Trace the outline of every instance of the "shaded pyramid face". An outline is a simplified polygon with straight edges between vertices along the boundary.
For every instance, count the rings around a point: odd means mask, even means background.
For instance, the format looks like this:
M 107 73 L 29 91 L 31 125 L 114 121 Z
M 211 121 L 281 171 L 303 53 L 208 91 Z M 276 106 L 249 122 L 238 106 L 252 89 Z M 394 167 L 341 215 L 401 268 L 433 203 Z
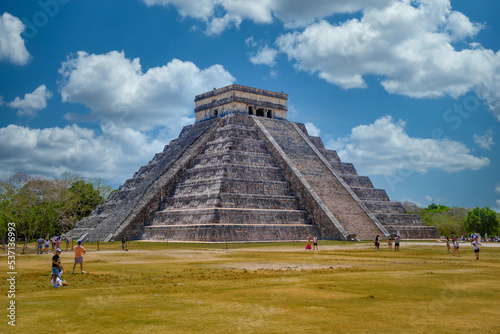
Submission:
M 184 171 L 182 180 L 176 184 L 171 194 L 162 201 L 160 209 L 152 214 L 150 225 L 145 227 L 140 238 L 154 240 L 227 241 L 241 241 L 296 240 L 319 234 L 316 226 L 311 223 L 307 211 L 301 205 L 298 197 L 294 195 L 289 181 L 285 180 L 281 168 L 277 165 L 273 155 L 268 152 L 265 141 L 259 137 L 258 129 L 251 117 L 239 115 L 230 115 L 223 118 L 213 137 L 206 143 L 202 153 L 194 157 L 192 165 Z

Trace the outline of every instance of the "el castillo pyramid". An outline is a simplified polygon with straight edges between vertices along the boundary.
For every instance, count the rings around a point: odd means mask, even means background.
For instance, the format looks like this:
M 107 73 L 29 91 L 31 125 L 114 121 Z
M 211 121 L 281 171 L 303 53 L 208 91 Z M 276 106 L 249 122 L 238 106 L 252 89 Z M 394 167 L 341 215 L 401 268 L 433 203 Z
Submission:
M 88 217 L 79 221 L 70 233 L 73 238 L 92 241 L 119 240 L 123 234 L 129 239 L 206 242 L 273 241 L 303 240 L 316 234 L 319 239 L 358 240 L 373 239 L 376 235 L 387 236 L 399 232 L 403 238 L 434 238 L 439 236 L 435 227 L 426 227 L 418 216 L 407 214 L 401 203 L 390 201 L 384 190 L 375 188 L 368 177 L 358 175 L 352 163 L 341 162 L 335 151 L 326 149 L 319 137 L 309 136 L 304 125 L 286 120 L 288 94 L 274 92 L 240 85 L 231 85 L 195 96 L 196 123 L 183 128 L 178 138 L 172 141 L 146 165 L 141 168 Z

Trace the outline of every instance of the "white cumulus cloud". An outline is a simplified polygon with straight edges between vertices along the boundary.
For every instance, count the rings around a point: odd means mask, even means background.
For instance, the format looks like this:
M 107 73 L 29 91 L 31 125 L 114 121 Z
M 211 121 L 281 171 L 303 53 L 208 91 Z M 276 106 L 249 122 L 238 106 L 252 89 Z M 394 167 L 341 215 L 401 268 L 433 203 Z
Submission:
M 18 109 L 17 114 L 19 116 L 35 116 L 37 111 L 47 108 L 47 100 L 53 96 L 52 92 L 49 91 L 45 85 L 41 85 L 31 93 L 24 94 L 24 98 L 17 97 L 11 102 L 7 104 L 11 108 Z
M 126 58 L 123 52 L 112 51 L 106 54 L 89 54 L 85 52 L 78 52 L 76 56 L 68 59 L 59 70 L 62 77 L 60 88 L 63 102 L 83 103 L 92 111 L 82 119 L 82 115 L 67 114 L 66 118 L 73 121 L 82 120 L 100 122 L 110 122 L 124 128 L 130 128 L 141 131 L 148 131 L 156 128 L 165 127 L 176 132 L 184 125 L 192 122 L 194 115 L 194 96 L 214 88 L 232 84 L 236 79 L 220 65 L 214 65 L 204 69 L 198 68 L 194 63 L 175 59 L 163 66 L 151 68 L 146 72 L 142 71 L 139 58 L 131 59 Z
M 148 162 L 155 153 L 161 152 L 166 143 L 164 138 L 153 138 L 141 132 L 128 128 L 121 128 L 111 125 L 101 128 L 102 134 L 97 135 L 94 130 L 82 128 L 77 125 L 39 129 L 33 129 L 26 127 L 14 125 L 10 125 L 0 129 L 0 178 L 4 179 L 17 172 L 24 172 L 31 175 L 39 175 L 47 177 L 56 177 L 65 172 L 75 172 L 87 177 L 101 177 L 114 183 L 118 184 L 131 177 L 138 167 Z
M 303 27 L 320 19 L 339 13 L 353 13 L 368 8 L 382 8 L 395 0 L 338 0 L 334 1 L 316 0 L 286 0 L 255 0 L 251 1 L 245 0 L 141 0 L 149 6 L 158 5 L 176 8 L 182 17 L 190 16 L 207 24 L 206 33 L 211 34 L 219 34 L 233 26 L 238 27 L 243 20 L 250 20 L 259 24 L 268 24 L 273 22 L 275 18 L 281 21 L 286 27 L 291 28 Z
M 21 35 L 25 28 L 24 24 L 22 23 L 20 19 L 6 12 L 0 17 L 0 61 L 6 60 L 17 65 L 24 65 L 28 63 L 31 57 L 27 50 L 23 39 Z
M 456 172 L 462 170 L 476 170 L 487 166 L 491 163 L 487 157 L 475 157 L 464 144 L 447 139 L 440 140 L 425 138 L 412 138 L 405 131 L 406 122 L 400 121 L 395 122 L 390 116 L 385 116 L 368 125 L 361 125 L 353 128 L 349 137 L 342 140 L 335 140 L 336 145 L 343 142 L 343 146 L 332 147 L 332 142 L 327 142 L 327 147 L 336 150 L 343 161 L 354 163 L 361 173 L 371 175 L 376 174 L 389 175 L 394 174 L 401 170 L 410 170 L 423 173 L 430 169 L 439 169 L 449 172 Z
M 112 51 L 106 54 L 90 54 L 80 51 L 61 65 L 59 86 L 63 102 L 80 103 L 90 108 L 87 115 L 65 114 L 66 119 L 73 121 L 90 121 L 98 124 L 99 130 L 84 128 L 76 124 L 62 128 L 56 127 L 37 129 L 15 125 L 0 128 L 0 178 L 6 178 L 16 172 L 24 172 L 28 174 L 55 177 L 66 171 L 74 172 L 91 177 L 101 177 L 114 184 L 120 184 L 146 163 L 171 140 L 177 137 L 182 126 L 194 121 L 194 95 L 233 83 L 235 79 L 220 64 L 204 69 L 198 68 L 195 64 L 175 59 L 163 66 L 151 68 L 143 73 L 139 59 L 127 59 L 123 52 Z M 46 101 L 52 94 L 42 85 L 22 99 L 18 97 L 8 105 L 13 108 L 18 108 L 24 112 L 33 112 L 46 106 Z
M 279 36 L 276 42 L 277 48 L 295 62 L 296 69 L 312 73 L 344 89 L 367 87 L 364 76 L 373 75 L 381 77 L 381 85 L 390 93 L 399 94 L 417 98 L 429 98 L 447 95 L 456 98 L 470 91 L 474 91 L 485 100 L 500 120 L 500 53 L 485 49 L 476 43 L 468 49 L 456 50 L 451 43 L 473 37 L 478 33 L 483 25 L 472 22 L 464 15 L 451 9 L 450 0 L 418 0 L 416 1 L 395 1 L 385 8 L 364 9 L 361 19 L 354 18 L 338 24 L 333 24 L 323 21 L 310 25 L 303 31 L 296 31 Z
M 308 133 L 310 136 L 314 136 L 319 137 L 321 132 L 319 128 L 317 128 L 314 124 L 310 122 L 306 122 L 305 125 L 306 128 Z
M 264 46 L 259 48 L 256 53 L 251 54 L 249 59 L 251 63 L 258 65 L 266 65 L 270 67 L 274 66 L 276 62 L 276 57 L 278 53 L 278 51 L 272 48 L 271 48 L 267 45 Z
M 487 130 L 484 135 L 479 136 L 481 135 L 474 134 L 473 136 L 474 142 L 480 146 L 482 148 L 487 150 L 491 150 L 491 146 L 494 145 L 493 136 L 493 131 L 491 130 Z

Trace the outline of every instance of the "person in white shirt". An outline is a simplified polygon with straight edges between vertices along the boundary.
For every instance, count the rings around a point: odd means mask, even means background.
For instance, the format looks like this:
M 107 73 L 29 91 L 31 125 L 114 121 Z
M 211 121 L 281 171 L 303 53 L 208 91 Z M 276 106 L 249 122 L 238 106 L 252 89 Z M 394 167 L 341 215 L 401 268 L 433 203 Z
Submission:
M 458 239 L 455 239 L 454 244 L 453 256 L 455 256 L 455 253 L 458 253 L 459 258 L 460 256 L 459 247 L 459 243 Z
M 476 260 L 480 259 L 479 258 L 479 246 L 481 246 L 481 244 L 478 240 L 477 238 L 473 240 L 472 243 L 471 243 L 474 249 L 475 254 L 476 256 Z
M 52 287 L 56 288 L 64 286 L 68 286 L 69 284 L 62 278 L 62 274 L 66 273 L 65 272 L 64 268 L 61 266 L 58 272 L 57 277 L 55 283 L 53 280 L 51 274 L 51 278 L 50 282 Z

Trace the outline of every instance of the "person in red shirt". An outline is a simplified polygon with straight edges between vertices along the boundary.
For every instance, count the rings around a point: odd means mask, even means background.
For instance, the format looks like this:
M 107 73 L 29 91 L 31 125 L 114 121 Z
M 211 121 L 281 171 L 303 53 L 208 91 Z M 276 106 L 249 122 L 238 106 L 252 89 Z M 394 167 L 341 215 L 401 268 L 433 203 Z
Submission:
M 72 248 L 75 252 L 74 262 L 73 271 L 73 275 L 75 272 L 75 268 L 77 264 L 80 264 L 81 273 L 83 274 L 86 272 L 84 271 L 83 270 L 83 256 L 86 252 L 84 247 L 80 245 L 82 244 L 81 240 L 78 240 L 78 245 Z

